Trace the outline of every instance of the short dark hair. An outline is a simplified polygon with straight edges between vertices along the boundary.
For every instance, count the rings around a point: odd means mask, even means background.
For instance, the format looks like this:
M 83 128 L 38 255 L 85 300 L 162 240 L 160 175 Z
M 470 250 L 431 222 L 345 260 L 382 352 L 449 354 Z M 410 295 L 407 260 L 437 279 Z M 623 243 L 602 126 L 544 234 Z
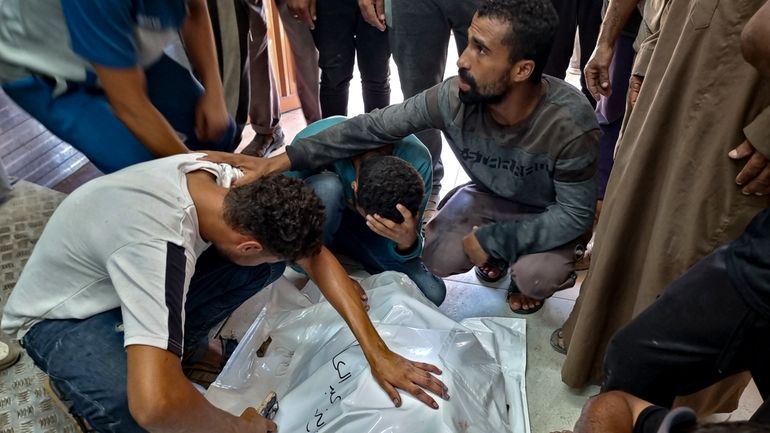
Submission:
M 413 166 L 398 157 L 378 155 L 363 160 L 360 164 L 357 182 L 358 186 L 356 196 L 357 205 L 361 207 L 367 214 L 377 214 L 398 223 L 403 222 L 404 218 L 396 208 L 396 204 L 403 204 L 413 215 L 417 216 L 425 193 L 424 180 Z
M 271 175 L 230 189 L 224 199 L 224 221 L 237 232 L 252 237 L 262 243 L 264 248 L 286 260 L 295 260 L 313 255 L 319 252 L 323 241 L 324 209 L 322 202 L 301 180 L 279 175 Z
M 700 424 L 690 428 L 671 430 L 676 432 L 689 433 L 770 433 L 770 426 L 748 421 L 743 421 L 741 422 L 725 422 L 706 424 Z
M 486 0 L 477 13 L 479 17 L 485 17 L 510 23 L 509 33 L 502 43 L 510 47 L 510 59 L 511 63 L 521 60 L 533 60 L 535 64 L 530 80 L 539 82 L 550 54 L 554 36 L 558 26 L 558 16 L 551 0 Z

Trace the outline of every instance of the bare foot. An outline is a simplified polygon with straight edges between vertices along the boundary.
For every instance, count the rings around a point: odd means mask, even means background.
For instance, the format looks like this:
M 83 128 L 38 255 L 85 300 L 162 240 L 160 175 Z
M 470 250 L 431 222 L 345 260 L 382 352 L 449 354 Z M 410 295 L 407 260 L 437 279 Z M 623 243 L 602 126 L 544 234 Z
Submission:
M 488 278 L 493 280 L 500 278 L 502 274 L 502 270 L 494 266 L 485 263 L 478 267 L 481 272 L 485 274 Z
M 510 309 L 515 312 L 518 310 L 530 310 L 538 308 L 542 305 L 542 300 L 531 298 L 523 294 L 519 293 L 513 293 L 508 295 L 508 301 Z

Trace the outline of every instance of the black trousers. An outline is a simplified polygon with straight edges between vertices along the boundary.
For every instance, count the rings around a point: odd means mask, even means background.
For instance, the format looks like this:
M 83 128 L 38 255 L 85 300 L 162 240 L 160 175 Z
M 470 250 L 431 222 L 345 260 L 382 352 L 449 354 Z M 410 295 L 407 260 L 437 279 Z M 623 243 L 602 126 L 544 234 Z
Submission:
M 751 420 L 770 423 L 770 405 L 767 400 L 770 390 L 770 321 L 751 308 L 732 284 L 727 272 L 725 261 L 727 250 L 725 245 L 702 260 L 667 287 L 657 301 L 614 336 L 610 343 L 604 364 L 605 376 L 602 391 L 621 390 L 661 406 L 670 407 L 675 397 L 687 395 L 705 388 L 724 378 L 743 371 L 750 371 L 765 402 Z
M 335 115 L 347 115 L 349 88 L 357 58 L 361 81 L 365 112 L 390 105 L 389 61 L 391 53 L 386 32 L 381 32 L 364 21 L 357 2 L 350 0 L 324 0 L 317 3 L 317 18 L 313 32 L 313 37 L 319 52 L 319 66 L 321 70 L 320 89 L 320 101 L 322 118 L 326 118 Z
M 575 35 L 577 30 L 580 42 L 581 89 L 591 103 L 595 108 L 596 102 L 588 91 L 582 73 L 596 45 L 602 18 L 601 13 L 603 4 L 603 0 L 551 0 L 559 16 L 559 25 L 555 35 L 552 48 L 544 73 L 561 79 L 565 78 L 567 69 L 574 49 Z

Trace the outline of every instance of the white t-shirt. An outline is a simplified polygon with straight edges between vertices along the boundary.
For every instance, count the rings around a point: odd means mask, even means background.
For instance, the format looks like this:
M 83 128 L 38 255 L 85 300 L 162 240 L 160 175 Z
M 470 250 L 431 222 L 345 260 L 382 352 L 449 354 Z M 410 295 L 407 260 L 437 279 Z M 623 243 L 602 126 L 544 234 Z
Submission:
M 196 259 L 210 245 L 200 237 L 195 206 L 187 188 L 186 172 L 205 170 L 215 175 L 220 186 L 229 187 L 233 179 L 242 176 L 242 172 L 227 165 L 196 160 L 203 154 L 188 154 L 169 157 L 135 165 L 85 184 L 64 200 L 48 222 L 7 303 L 1 325 L 4 332 L 20 339 L 35 324 L 45 319 L 84 319 L 120 306 L 124 322 L 125 345 L 141 344 L 165 349 L 181 356 L 183 350 L 184 308 L 189 283 L 195 269 Z

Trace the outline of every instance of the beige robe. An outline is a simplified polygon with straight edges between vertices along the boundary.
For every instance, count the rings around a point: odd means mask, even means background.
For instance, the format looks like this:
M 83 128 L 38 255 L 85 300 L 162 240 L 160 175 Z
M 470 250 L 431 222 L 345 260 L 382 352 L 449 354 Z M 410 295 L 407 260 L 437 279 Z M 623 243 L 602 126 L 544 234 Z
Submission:
M 666 16 L 659 31 L 648 38 L 649 65 L 641 64 L 645 77 L 637 103 L 626 122 L 597 228 L 591 267 L 574 310 L 563 327 L 569 350 L 562 372 L 563 381 L 574 388 L 599 380 L 607 343 L 614 333 L 651 304 L 669 283 L 714 249 L 738 236 L 755 214 L 770 204 L 767 197 L 743 196 L 733 180 L 746 161 L 735 162 L 726 157 L 729 151 L 747 139 L 766 156 L 770 156 L 770 85 L 741 57 L 740 34 L 744 24 L 766 0 L 669 0 Z M 708 393 L 696 405 L 701 413 L 733 410 L 746 377 Z

